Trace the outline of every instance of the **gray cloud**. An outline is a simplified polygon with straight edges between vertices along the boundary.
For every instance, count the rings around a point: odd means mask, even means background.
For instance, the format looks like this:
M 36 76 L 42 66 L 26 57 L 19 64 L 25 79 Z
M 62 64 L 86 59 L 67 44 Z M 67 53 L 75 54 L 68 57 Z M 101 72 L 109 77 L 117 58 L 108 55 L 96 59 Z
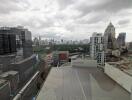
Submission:
M 132 8 L 132 0 L 110 0 L 104 1 L 100 0 L 100 2 L 98 3 L 96 3 L 92 5 L 88 5 L 89 2 L 85 3 L 87 2 L 83 3 L 81 3 L 81 4 L 76 6 L 76 4 L 73 8 L 77 9 L 82 12 L 82 16 L 84 16 L 91 12 L 95 11 L 96 12 L 100 12 L 105 11 L 111 13 L 115 13 L 120 11 L 124 9 L 127 9 Z
M 123 9 L 125 9 L 132 8 L 132 0 L 107 0 L 109 1 L 103 4 L 98 6 L 96 10 L 104 10 L 109 11 L 114 13 Z
M 22 0 L 18 1 L 20 0 L 0 0 L 0 14 L 8 14 L 14 11 L 23 11 L 27 9 L 28 7 L 28 3 Z
M 107 22 L 109 18 L 109 14 L 107 13 L 99 12 L 101 13 L 94 13 L 96 12 L 92 13 L 92 15 L 90 14 L 86 14 L 88 15 L 81 18 L 78 18 L 76 22 L 79 24 L 90 24 L 88 25 L 92 24 L 96 24 L 100 22 L 105 22 L 107 19 Z M 104 16 L 106 17 L 101 17 Z M 90 16 L 90 17 L 89 18 L 89 16 Z
M 25 26 L 30 29 L 35 36 L 39 33 L 43 36 L 45 37 L 54 38 L 59 38 L 61 37 L 66 38 L 70 38 L 74 36 L 78 39 L 83 37 L 84 39 L 88 34 L 92 35 L 90 34 L 95 31 L 100 32 L 104 32 L 104 30 L 109 22 L 111 20 L 116 27 L 118 32 L 126 30 L 126 32 L 131 33 L 132 31 L 131 27 L 132 23 L 132 18 L 131 20 L 132 14 L 132 0 L 53 0 L 4 0 L 0 0 L 0 20 L 1 26 L 10 26 L 21 25 Z M 83 35 L 80 33 L 84 33 Z M 131 35 L 128 36 L 131 37 Z
M 77 2 L 77 0 L 57 0 L 60 8 L 60 10 L 62 10 L 66 8 L 70 5 L 74 3 L 75 2 Z
M 54 25 L 54 20 L 52 19 L 47 18 L 46 20 L 40 19 L 33 16 L 34 17 L 32 17 L 28 20 L 23 20 L 22 25 L 25 26 L 29 26 L 30 28 L 39 29 L 43 29 L 51 27 L 55 26 Z
M 72 32 L 76 30 L 75 29 L 76 26 L 72 24 L 70 25 L 66 25 L 65 28 L 70 31 Z
M 130 19 L 126 19 L 124 20 L 119 20 L 118 24 L 121 25 L 125 25 L 130 23 Z

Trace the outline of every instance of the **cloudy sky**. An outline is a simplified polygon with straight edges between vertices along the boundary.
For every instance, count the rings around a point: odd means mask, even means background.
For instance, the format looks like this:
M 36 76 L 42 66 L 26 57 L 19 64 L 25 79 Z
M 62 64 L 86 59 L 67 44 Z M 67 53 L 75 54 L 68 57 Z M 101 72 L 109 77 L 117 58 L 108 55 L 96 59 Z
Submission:
M 0 26 L 15 26 L 20 25 L 24 26 L 30 30 L 32 31 L 34 37 L 40 35 L 44 37 L 51 38 L 60 38 L 72 40 L 79 39 L 86 39 L 90 37 L 93 32 L 99 32 L 104 33 L 104 31 L 110 21 L 112 21 L 112 22 L 116 28 L 116 30 L 117 36 L 119 32 L 126 32 L 127 34 L 127 41 L 132 41 L 132 0 L 0 0 Z

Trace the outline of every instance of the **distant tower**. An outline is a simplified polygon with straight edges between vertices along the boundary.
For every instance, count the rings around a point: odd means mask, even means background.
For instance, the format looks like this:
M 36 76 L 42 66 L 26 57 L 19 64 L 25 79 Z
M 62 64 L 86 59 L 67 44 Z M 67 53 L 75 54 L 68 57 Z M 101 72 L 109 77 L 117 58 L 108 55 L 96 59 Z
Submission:
M 41 36 L 38 37 L 39 41 L 39 45 L 41 45 L 42 44 L 41 37 Z
M 126 33 L 122 32 L 123 33 L 119 33 L 119 35 L 117 39 L 117 41 L 119 45 L 119 47 L 124 47 L 125 45 Z
M 114 37 L 115 39 L 115 29 L 114 25 L 110 22 L 105 31 L 105 34 L 111 34 L 113 38 Z
M 41 36 L 39 36 L 39 41 L 41 41 Z
M 118 47 L 118 46 L 115 36 L 115 29 L 114 25 L 110 22 L 106 29 L 104 33 L 104 46 L 105 50 L 110 49 L 117 49 Z

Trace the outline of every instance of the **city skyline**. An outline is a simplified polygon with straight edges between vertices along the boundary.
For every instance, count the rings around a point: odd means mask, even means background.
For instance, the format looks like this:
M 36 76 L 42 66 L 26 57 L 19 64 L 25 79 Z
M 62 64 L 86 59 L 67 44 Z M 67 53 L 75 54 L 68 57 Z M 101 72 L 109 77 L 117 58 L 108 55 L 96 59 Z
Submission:
M 131 36 L 132 30 L 131 28 L 132 24 L 132 18 L 131 20 L 132 14 L 132 1 L 130 0 L 96 0 L 92 1 L 86 0 L 38 0 L 20 0 L 22 1 L 16 0 L 0 0 L 0 20 L 1 26 L 15 26 L 20 25 L 24 26 L 32 31 L 34 37 L 40 35 L 44 37 L 57 38 L 57 39 L 61 38 L 66 39 L 71 39 L 71 36 L 73 40 L 80 39 L 85 39 L 89 38 L 92 34 L 94 32 L 104 33 L 104 31 L 111 20 L 116 29 L 116 38 L 120 32 L 126 32 L 126 41 L 132 41 L 131 39 L 132 35 Z

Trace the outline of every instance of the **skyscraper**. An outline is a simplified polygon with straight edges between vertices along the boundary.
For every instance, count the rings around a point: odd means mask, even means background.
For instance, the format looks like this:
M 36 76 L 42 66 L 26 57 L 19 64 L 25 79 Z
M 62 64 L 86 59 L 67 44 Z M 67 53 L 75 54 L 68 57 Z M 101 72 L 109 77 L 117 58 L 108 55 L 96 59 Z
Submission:
M 29 30 L 19 26 L 17 27 L 1 27 L 0 30 L 0 42 L 1 40 L 0 45 L 0 54 L 10 53 L 18 51 L 18 49 L 22 49 L 23 51 L 23 57 L 25 58 L 31 56 L 33 52 L 32 49 L 32 45 L 31 32 Z
M 0 28 L 0 55 L 3 55 L 12 53 L 16 52 L 16 36 L 13 34 L 9 34 L 9 30 L 1 30 Z
M 126 33 L 122 32 L 123 33 L 119 33 L 119 35 L 117 39 L 117 41 L 119 45 L 119 47 L 121 47 L 125 46 Z
M 106 29 L 104 33 L 104 44 L 105 50 L 109 49 L 114 50 L 118 48 L 118 46 L 115 36 L 115 29 L 114 25 L 110 22 Z

